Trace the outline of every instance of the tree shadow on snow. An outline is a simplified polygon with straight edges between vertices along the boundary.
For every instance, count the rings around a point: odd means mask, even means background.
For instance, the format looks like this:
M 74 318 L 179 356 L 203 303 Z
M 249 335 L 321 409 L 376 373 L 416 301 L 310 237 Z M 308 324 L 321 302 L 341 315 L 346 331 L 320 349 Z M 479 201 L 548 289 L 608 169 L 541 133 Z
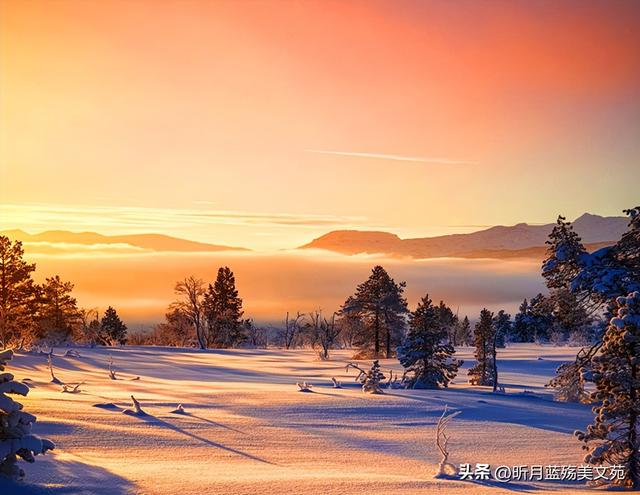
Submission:
M 463 410 L 458 420 L 483 421 L 512 424 L 572 435 L 575 429 L 584 427 L 592 421 L 593 416 L 590 405 L 566 403 L 549 400 L 536 394 L 495 394 L 488 390 L 472 389 L 454 389 L 438 390 L 437 398 L 430 394 L 434 391 L 424 390 L 424 395 L 419 394 L 417 390 L 412 390 L 408 393 L 388 393 L 389 396 L 418 401 L 433 405 L 442 404 L 447 404 L 450 408 Z
M 200 442 L 213 447 L 259 462 L 267 464 L 273 464 L 272 462 L 234 448 L 226 446 L 190 432 L 164 420 L 146 413 L 145 415 L 130 415 L 151 424 L 166 428 Z
M 72 456 L 65 455 L 48 454 L 44 456 L 38 456 L 36 464 L 25 467 L 27 473 L 26 480 L 22 482 L 14 482 L 0 478 L 0 494 L 5 495 L 109 495 L 120 494 L 124 495 L 136 493 L 135 485 L 130 481 L 115 474 L 99 466 L 84 463 Z
M 464 483 L 471 483 L 486 487 L 524 493 L 546 491 L 552 492 L 558 490 L 566 491 L 568 487 L 573 487 L 577 490 L 591 491 L 585 482 L 566 480 L 537 480 L 531 483 L 510 481 L 508 482 L 501 482 L 494 479 L 488 480 L 476 480 L 470 479 L 468 480 L 458 480 Z
M 222 428 L 239 433 L 246 434 L 246 432 L 223 424 L 194 414 L 189 412 L 185 412 L 183 416 L 196 419 L 213 426 Z
M 461 480 L 465 482 L 478 485 L 483 487 L 506 490 L 511 491 L 523 493 L 527 493 L 538 490 L 538 487 L 527 483 L 513 482 L 501 482 L 494 480 Z

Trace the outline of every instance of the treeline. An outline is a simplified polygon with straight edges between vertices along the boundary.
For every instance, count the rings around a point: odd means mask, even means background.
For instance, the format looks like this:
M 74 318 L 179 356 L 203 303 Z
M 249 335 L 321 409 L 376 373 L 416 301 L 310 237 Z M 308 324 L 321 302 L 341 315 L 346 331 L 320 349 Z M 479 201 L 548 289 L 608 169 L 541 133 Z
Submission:
M 327 358 L 332 348 L 355 348 L 360 357 L 381 356 L 394 357 L 405 336 L 410 315 L 404 295 L 404 282 L 397 284 L 381 266 L 374 267 L 370 277 L 356 288 L 354 295 L 350 296 L 338 311 L 327 313 L 320 308 L 309 312 L 287 312 L 280 326 L 259 326 L 245 316 L 232 270 L 227 266 L 219 268 L 215 281 L 208 283 L 192 275 L 178 282 L 174 288 L 176 298 L 168 307 L 164 321 L 149 331 L 130 335 L 129 343 L 178 346 L 196 346 L 201 348 L 266 347 L 271 346 L 291 349 L 303 347 L 317 349 L 321 357 Z M 434 309 L 439 326 L 453 345 L 469 345 L 474 341 L 468 317 L 460 318 L 441 300 Z
M 115 309 L 109 307 L 101 318 L 96 310 L 79 309 L 76 299 L 72 295 L 74 285 L 70 282 L 64 281 L 57 275 L 48 278 L 41 284 L 36 284 L 32 277 L 36 266 L 25 261 L 21 241 L 12 242 L 7 236 L 0 236 L 0 349 L 13 347 L 22 348 L 38 345 L 57 345 L 74 342 L 92 345 L 99 344 L 103 345 L 124 344 L 127 339 L 127 327 L 120 319 Z

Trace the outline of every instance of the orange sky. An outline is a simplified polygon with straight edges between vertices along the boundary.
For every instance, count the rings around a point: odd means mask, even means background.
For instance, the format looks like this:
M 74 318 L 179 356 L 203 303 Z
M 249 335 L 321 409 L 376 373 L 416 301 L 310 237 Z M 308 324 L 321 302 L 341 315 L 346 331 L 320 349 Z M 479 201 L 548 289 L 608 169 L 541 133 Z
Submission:
M 611 215 L 637 203 L 640 178 L 640 5 L 635 2 L 598 1 L 474 2 L 150 1 L 0 1 L 0 158 L 1 228 L 93 230 L 104 233 L 161 232 L 204 241 L 262 249 L 296 246 L 334 228 L 387 229 L 403 236 L 474 230 L 482 225 L 553 221 L 558 212 L 572 218 L 586 211 Z

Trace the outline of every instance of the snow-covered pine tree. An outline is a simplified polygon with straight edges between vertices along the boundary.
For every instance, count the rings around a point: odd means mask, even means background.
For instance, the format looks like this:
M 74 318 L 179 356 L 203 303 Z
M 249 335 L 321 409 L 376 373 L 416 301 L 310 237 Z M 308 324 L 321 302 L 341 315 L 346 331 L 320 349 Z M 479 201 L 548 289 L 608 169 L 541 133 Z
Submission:
M 529 304 L 527 299 L 524 299 L 522 303 L 520 304 L 519 309 L 514 318 L 514 322 L 509 339 L 512 342 L 532 342 L 533 338 L 529 324 Z
M 549 301 L 552 309 L 553 319 L 553 329 L 550 335 L 551 339 L 557 342 L 566 341 L 571 334 L 574 338 L 581 332 L 587 332 L 589 320 L 585 305 L 589 300 L 579 300 L 571 290 L 571 283 L 579 273 L 587 253 L 578 234 L 574 232 L 572 224 L 560 215 L 546 243 L 548 245 L 547 256 L 542 265 L 542 273 L 549 291 Z
M 593 380 L 596 386 L 596 391 L 592 393 L 592 399 L 600 403 L 592 409 L 596 415 L 593 425 L 589 425 L 586 432 L 577 431 L 576 436 L 586 444 L 582 447 L 589 452 L 585 457 L 585 462 L 596 465 L 623 465 L 626 470 L 626 476 L 618 483 L 624 486 L 636 490 L 640 490 L 640 292 L 634 292 L 625 297 L 618 297 L 616 315 L 611 319 L 603 338 L 603 343 L 599 354 L 593 358 Z
M 559 367 L 557 376 L 548 385 L 561 390 L 568 387 L 570 393 L 561 392 L 560 396 L 582 398 L 583 382 L 586 376 L 590 375 L 591 361 L 598 353 L 602 344 L 600 329 L 591 324 L 589 316 L 604 307 L 604 321 L 610 320 L 614 311 L 616 298 L 640 290 L 640 206 L 624 211 L 630 217 L 629 228 L 615 245 L 606 247 L 589 254 L 580 247 L 579 238 L 567 229 L 554 229 L 558 235 L 548 243 L 556 251 L 550 251 L 547 259 L 543 265 L 543 273 L 551 290 L 569 291 L 571 297 L 563 298 L 562 305 L 570 310 L 560 309 L 560 304 L 556 304 L 556 325 L 558 324 L 560 313 L 570 322 L 579 322 L 570 326 L 579 328 L 586 317 L 586 328 L 572 332 L 571 339 L 580 343 L 587 341 L 595 341 L 588 350 L 582 349 L 576 358 L 575 362 Z
M 580 264 L 580 271 L 571 282 L 571 289 L 579 299 L 590 301 L 592 307 L 597 308 L 609 303 L 613 299 L 640 290 L 640 206 L 624 211 L 630 217 L 629 228 L 615 245 L 602 248 L 589 254 L 584 255 Z
M 409 332 L 403 344 L 398 350 L 398 356 L 401 363 L 408 373 L 414 373 L 408 380 L 409 388 L 432 388 L 447 387 L 449 383 L 455 376 L 462 361 L 454 358 L 455 349 L 448 341 L 448 327 L 442 324 L 441 316 L 427 294 L 420 302 L 415 311 L 410 314 L 409 321 Z
M 568 288 L 573 280 L 580 271 L 580 264 L 586 252 L 579 236 L 573 229 L 571 223 L 566 221 L 566 217 L 558 216 L 557 222 L 545 243 L 549 246 L 547 250 L 547 258 L 543 261 L 542 270 L 542 274 L 546 281 L 546 284 L 549 289 L 557 289 Z
M 457 325 L 456 334 L 457 334 L 456 339 L 458 345 L 470 345 L 472 341 L 472 335 L 471 328 L 469 320 L 466 315 L 461 321 L 459 320 Z
M 447 339 L 454 347 L 456 344 L 455 328 L 457 321 L 457 317 L 449 307 L 441 300 L 438 306 L 434 306 L 435 313 L 439 321 L 439 326 L 445 330 L 447 334 Z
M 346 369 L 353 368 L 360 372 L 359 373 L 355 380 L 361 383 L 363 392 L 377 394 L 382 394 L 383 393 L 381 386 L 385 379 L 385 375 L 381 371 L 378 360 L 374 360 L 369 371 L 365 371 L 357 365 L 350 363 L 347 364 Z
M 505 346 L 507 336 L 511 333 L 511 315 L 503 310 L 500 310 L 493 318 L 496 333 L 495 337 L 496 341 L 496 347 L 500 348 L 504 348 Z
M 566 341 L 572 338 L 574 342 L 588 343 L 591 339 L 591 321 L 584 307 L 580 305 L 575 294 L 566 288 L 552 289 L 549 299 L 553 307 L 553 329 L 552 334 L 557 341 Z
M 585 390 L 585 376 L 586 366 L 590 366 L 591 355 L 589 355 L 589 350 L 583 348 L 579 351 L 575 361 L 569 363 L 565 363 L 559 366 L 556 371 L 556 376 L 544 387 L 549 387 L 554 389 L 554 396 L 556 400 L 564 402 L 591 403 L 590 396 Z
M 6 394 L 16 394 L 26 396 L 29 391 L 28 385 L 13 380 L 14 376 L 9 373 L 0 373 L 0 475 L 17 480 L 24 478 L 25 472 L 19 467 L 17 462 L 19 457 L 28 462 L 33 463 L 35 455 L 47 453 L 46 451 L 54 449 L 54 445 L 51 441 L 37 437 L 31 433 L 32 423 L 36 421 L 36 417 L 22 410 L 22 405 L 11 398 Z M 0 371 L 4 371 L 7 364 L 13 357 L 12 350 L 7 349 L 0 351 Z
M 494 386 L 496 381 L 493 357 L 493 348 L 495 340 L 495 328 L 493 324 L 493 313 L 485 308 L 481 311 L 479 320 L 475 326 L 475 357 L 478 363 L 468 371 L 469 381 L 472 385 Z

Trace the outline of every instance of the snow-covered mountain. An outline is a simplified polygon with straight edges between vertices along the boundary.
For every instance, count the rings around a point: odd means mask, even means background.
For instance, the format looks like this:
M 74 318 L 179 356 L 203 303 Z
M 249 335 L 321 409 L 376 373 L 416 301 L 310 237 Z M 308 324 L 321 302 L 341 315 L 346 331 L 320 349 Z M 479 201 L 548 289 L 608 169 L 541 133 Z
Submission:
M 496 226 L 473 233 L 448 235 L 433 237 L 402 239 L 394 234 L 382 232 L 343 230 L 330 232 L 301 247 L 301 249 L 314 248 L 338 252 L 343 254 L 378 253 L 419 258 L 440 257 L 539 257 L 543 255 L 545 250 L 545 243 L 554 224 L 534 225 L 521 223 L 511 226 Z M 624 217 L 606 217 L 585 213 L 573 222 L 573 227 L 590 250 L 616 242 L 627 229 L 628 219 Z

